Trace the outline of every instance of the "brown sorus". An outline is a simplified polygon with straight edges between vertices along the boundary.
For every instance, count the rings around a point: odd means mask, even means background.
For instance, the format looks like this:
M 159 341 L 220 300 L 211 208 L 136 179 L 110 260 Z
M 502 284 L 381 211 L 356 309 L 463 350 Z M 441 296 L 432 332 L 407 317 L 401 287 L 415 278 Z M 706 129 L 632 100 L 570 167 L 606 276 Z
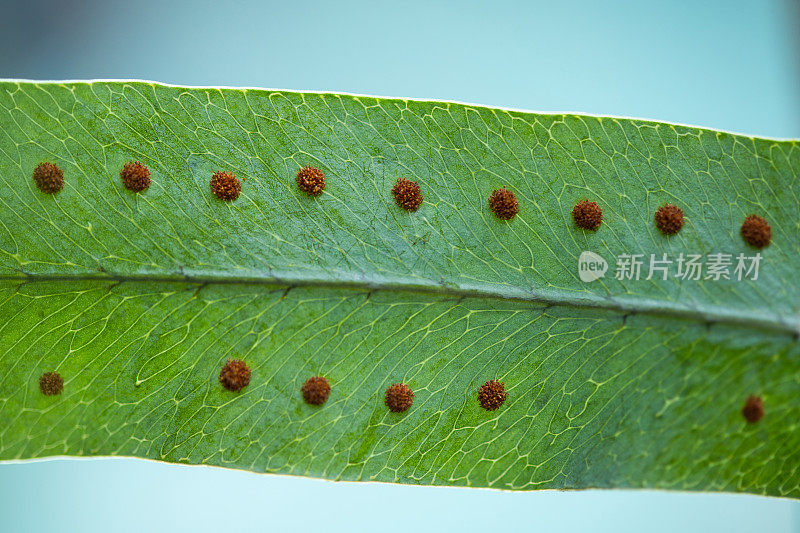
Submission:
M 769 245 L 771 241 L 772 234 L 770 225 L 763 217 L 753 214 L 747 216 L 741 227 L 741 234 L 746 243 L 757 248 L 763 248 Z
M 681 208 L 672 204 L 666 203 L 657 210 L 654 217 L 657 228 L 665 235 L 675 235 L 682 229 L 684 222 L 684 213 Z
M 743 408 L 742 409 L 742 414 L 746 421 L 750 424 L 756 423 L 762 419 L 764 415 L 764 410 L 762 397 L 752 395 L 747 398 Z
M 63 378 L 58 372 L 52 371 L 54 372 L 47 372 L 41 375 L 39 379 L 39 387 L 42 393 L 47 396 L 52 396 L 60 394 L 63 390 Z
M 218 198 L 225 201 L 232 201 L 238 199 L 242 186 L 240 180 L 233 174 L 221 171 L 218 171 L 213 173 L 210 183 L 211 189 L 214 195 Z
M 310 196 L 317 196 L 322 193 L 325 187 L 325 180 L 323 172 L 317 168 L 312 166 L 307 166 L 300 169 L 296 176 L 296 181 L 299 188 Z
M 504 383 L 494 380 L 490 380 L 483 384 L 478 391 L 478 400 L 482 408 L 486 410 L 491 411 L 498 409 L 505 401 L 507 397 L 507 393 L 505 389 Z
M 329 382 L 325 377 L 319 376 L 314 376 L 307 379 L 301 387 L 301 391 L 305 402 L 311 405 L 319 406 L 325 403 L 329 397 L 331 389 Z
M 62 190 L 64 183 L 64 178 L 63 171 L 55 164 L 48 162 L 43 162 L 36 166 L 33 172 L 33 178 L 39 190 L 48 194 L 53 194 Z
M 239 392 L 250 383 L 251 375 L 251 371 L 244 361 L 237 359 L 228 359 L 227 363 L 221 369 L 219 376 L 219 381 L 228 391 Z
M 385 393 L 385 403 L 389 410 L 396 413 L 403 412 L 409 409 L 413 405 L 414 394 L 408 386 L 402 383 L 397 383 L 388 387 Z
M 151 183 L 151 173 L 148 167 L 134 160 L 126 162 L 120 172 L 120 177 L 125 187 L 134 192 L 141 192 L 147 189 Z
M 489 198 L 489 204 L 492 211 L 498 219 L 507 220 L 511 219 L 519 212 L 519 204 L 513 192 L 510 191 L 505 188 L 501 188 L 493 191 Z
M 415 211 L 419 209 L 423 201 L 420 187 L 417 182 L 404 179 L 398 179 L 391 191 L 398 206 L 408 211 Z
M 599 205 L 592 201 L 584 200 L 573 206 L 572 215 L 576 225 L 580 228 L 592 231 L 597 230 L 602 223 L 603 217 L 603 212 Z

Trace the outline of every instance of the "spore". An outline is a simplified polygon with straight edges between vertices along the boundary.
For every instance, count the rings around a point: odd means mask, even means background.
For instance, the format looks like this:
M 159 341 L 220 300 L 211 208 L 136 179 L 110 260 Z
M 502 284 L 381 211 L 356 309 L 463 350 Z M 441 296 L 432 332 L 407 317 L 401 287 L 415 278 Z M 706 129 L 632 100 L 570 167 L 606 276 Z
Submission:
M 54 372 L 47 372 L 41 375 L 39 379 L 39 388 L 43 395 L 50 396 L 61 394 L 63 390 L 63 378 L 58 372 L 52 371 Z
M 417 211 L 423 202 L 423 198 L 419 184 L 417 182 L 404 179 L 398 179 L 391 191 L 398 206 L 408 211 L 412 212 Z
M 681 230 L 684 224 L 684 212 L 680 207 L 667 203 L 660 207 L 656 212 L 654 217 L 657 228 L 665 235 L 675 235 Z
M 228 391 L 239 392 L 250 383 L 251 375 L 251 371 L 244 361 L 239 359 L 228 359 L 227 363 L 222 368 L 219 375 L 219 381 Z
M 507 398 L 507 393 L 505 389 L 504 383 L 494 380 L 490 380 L 483 384 L 478 391 L 478 400 L 482 408 L 486 410 L 491 411 L 498 409 L 504 403 Z
M 389 410 L 396 413 L 404 412 L 412 406 L 414 397 L 413 391 L 406 385 L 402 383 L 397 383 L 388 387 L 385 393 L 385 403 Z
M 324 404 L 329 397 L 331 389 L 329 382 L 325 377 L 319 376 L 314 376 L 307 379 L 301 387 L 301 392 L 306 403 L 310 405 L 318 406 Z
M 141 192 L 147 189 L 151 183 L 151 173 L 148 167 L 134 160 L 126 162 L 120 172 L 120 177 L 125 187 L 134 192 Z
M 221 171 L 218 171 L 213 173 L 210 183 L 211 189 L 214 195 L 221 200 L 228 201 L 236 200 L 240 194 L 242 185 L 239 179 L 234 175 L 230 173 Z
M 762 397 L 752 395 L 747 398 L 744 406 L 742 409 L 742 414 L 748 424 L 753 424 L 761 420 L 764 416 L 764 410 Z
M 759 215 L 751 214 L 745 218 L 740 231 L 743 238 L 747 244 L 756 248 L 764 248 L 770 244 L 772 236 L 771 227 L 767 221 Z
M 299 188 L 310 196 L 317 196 L 321 194 L 325 187 L 325 182 L 324 173 L 316 167 L 311 166 L 307 166 L 300 169 L 296 176 L 296 182 Z
M 519 204 L 513 192 L 510 191 L 505 188 L 501 188 L 493 191 L 489 198 L 489 204 L 492 211 L 496 217 L 502 220 L 510 220 L 519 212 Z
M 53 194 L 61 191 L 64 185 L 64 176 L 63 172 L 56 164 L 48 162 L 43 162 L 36 166 L 33 172 L 33 178 L 38 189 L 43 192 L 49 194 Z
M 595 231 L 599 228 L 602 223 L 603 217 L 603 211 L 597 203 L 592 201 L 584 200 L 574 206 L 572 213 L 575 223 L 578 227 L 586 230 Z

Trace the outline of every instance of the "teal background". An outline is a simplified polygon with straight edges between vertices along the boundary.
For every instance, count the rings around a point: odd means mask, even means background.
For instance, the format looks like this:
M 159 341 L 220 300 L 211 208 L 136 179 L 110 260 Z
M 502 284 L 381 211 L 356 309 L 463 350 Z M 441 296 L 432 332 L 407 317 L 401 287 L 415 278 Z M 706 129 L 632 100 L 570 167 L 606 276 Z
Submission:
M 180 84 L 272 87 L 447 99 L 543 111 L 575 111 L 653 118 L 775 137 L 800 137 L 800 8 L 795 0 L 765 2 L 416 2 L 394 3 L 360 2 L 115 2 L 3 2 L 0 20 L 0 77 L 45 79 L 140 78 Z M 509 493 L 494 491 L 329 482 L 119 459 L 115 460 L 70 460 L 0 465 L 0 531 L 139 531 L 294 530 L 306 527 L 328 531 L 501 530 L 697 532 L 800 531 L 800 503 L 752 496 L 619 491 Z

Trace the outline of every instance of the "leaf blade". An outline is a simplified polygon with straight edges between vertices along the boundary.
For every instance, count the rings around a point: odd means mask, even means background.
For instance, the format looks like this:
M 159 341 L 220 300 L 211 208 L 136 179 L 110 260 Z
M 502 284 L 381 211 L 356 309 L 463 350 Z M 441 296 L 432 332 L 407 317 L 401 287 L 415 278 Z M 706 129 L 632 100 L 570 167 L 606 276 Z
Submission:
M 0 101 L 5 133 L 0 140 L 0 177 L 6 184 L 0 217 L 0 270 L 5 294 L 0 415 L 13 422 L 0 428 L 0 459 L 67 454 L 118 454 L 323 477 L 526 489 L 616 486 L 742 491 L 797 497 L 796 455 L 780 450 L 799 448 L 790 417 L 797 383 L 797 284 L 788 283 L 798 266 L 798 142 L 766 140 L 639 120 L 526 114 L 455 104 L 269 91 L 174 88 L 135 82 L 28 84 L 3 82 Z M 775 234 L 758 283 L 580 281 L 575 267 L 580 251 L 653 253 L 746 251 L 737 227 L 750 208 L 769 213 Z M 253 360 L 255 381 L 242 397 L 227 396 L 215 383 L 219 365 L 234 351 Z M 305 373 L 335 373 L 341 367 L 350 371 L 333 378 L 335 403 L 313 412 L 298 399 Z M 379 396 L 390 381 L 416 378 L 417 403 L 404 419 L 386 413 Z M 68 187 L 53 199 L 37 193 L 30 180 L 30 168 L 49 157 L 64 165 Z M 570 224 L 569 209 L 581 195 L 597 197 L 606 211 L 604 226 L 595 234 L 581 233 Z M 652 225 L 652 211 L 663 201 L 681 202 L 690 222 L 675 239 L 662 238 Z M 409 176 L 421 183 L 426 200 L 418 214 L 400 213 L 387 194 L 395 178 Z M 231 204 L 216 202 L 207 190 L 210 173 L 221 168 L 246 177 L 242 198 Z M 154 185 L 142 196 L 125 193 L 116 174 L 127 159 L 139 158 L 153 170 Z M 481 413 L 473 396 L 483 379 L 504 378 L 510 390 L 510 402 L 499 413 Z M 508 224 L 493 219 L 485 201 L 492 189 L 503 185 L 516 191 L 522 212 Z M 293 188 L 293 173 L 306 163 L 325 169 L 329 186 L 319 199 L 309 200 Z M 306 324 L 322 323 L 347 356 L 338 366 L 329 360 L 338 351 L 320 347 L 297 359 L 311 340 L 296 337 Z M 53 402 L 36 396 L 37 371 L 64 369 L 67 393 Z M 746 427 L 738 411 L 747 393 L 764 393 L 768 415 L 757 427 Z M 114 314 L 138 298 L 137 291 L 152 291 L 175 304 L 152 317 L 134 305 L 124 316 Z M 322 294 L 349 303 L 346 312 L 308 306 Z M 459 329 L 469 319 L 494 336 L 468 341 Z M 312 430 L 317 421 L 337 435 L 317 443 Z M 418 345 L 402 338 L 430 330 L 431 338 Z M 74 297 L 82 303 L 71 315 L 60 307 Z M 360 345 L 352 339 L 365 325 L 373 327 Z M 194 329 L 205 305 L 211 316 Z M 509 351 L 493 338 L 519 343 Z M 253 329 L 237 330 L 237 315 Z M 142 435 L 126 425 L 140 419 Z M 400 308 L 420 323 L 403 322 Z M 267 331 L 276 344 L 255 339 Z M 129 434 L 109 431 L 117 422 Z M 333 422 L 336 413 L 354 422 Z

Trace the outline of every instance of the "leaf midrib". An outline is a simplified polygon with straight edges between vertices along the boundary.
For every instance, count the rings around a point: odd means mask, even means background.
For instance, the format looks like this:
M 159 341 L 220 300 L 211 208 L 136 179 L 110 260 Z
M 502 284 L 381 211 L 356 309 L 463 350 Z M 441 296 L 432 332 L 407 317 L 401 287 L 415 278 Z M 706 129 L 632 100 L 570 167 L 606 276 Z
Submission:
M 644 315 L 658 318 L 679 319 L 704 324 L 709 327 L 713 325 L 741 326 L 788 335 L 800 341 L 800 315 L 787 320 L 749 314 L 736 309 L 716 306 L 703 310 L 678 305 L 664 300 L 650 305 L 641 301 L 636 303 L 608 298 L 600 298 L 588 293 L 582 298 L 561 293 L 557 296 L 539 291 L 518 292 L 517 294 L 502 294 L 498 291 L 452 287 L 441 284 L 423 284 L 392 282 L 349 281 L 307 278 L 293 280 L 274 276 L 266 277 L 254 277 L 223 275 L 207 275 L 203 276 L 181 275 L 172 276 L 95 274 L 61 275 L 37 274 L 20 275 L 0 275 L 0 283 L 7 282 L 22 284 L 41 282 L 107 282 L 119 284 L 124 283 L 183 283 L 202 287 L 206 285 L 258 285 L 280 287 L 288 289 L 308 287 L 315 287 L 366 292 L 387 291 L 417 293 L 443 296 L 454 299 L 469 298 L 528 303 L 545 306 L 600 310 L 619 314 L 624 318 L 630 315 Z

